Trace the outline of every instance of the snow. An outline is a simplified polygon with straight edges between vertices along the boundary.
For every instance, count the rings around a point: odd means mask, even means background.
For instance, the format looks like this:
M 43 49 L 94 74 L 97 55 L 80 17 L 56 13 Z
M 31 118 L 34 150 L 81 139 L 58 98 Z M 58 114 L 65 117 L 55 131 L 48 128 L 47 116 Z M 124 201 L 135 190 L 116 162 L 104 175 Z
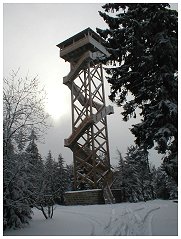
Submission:
M 93 189 L 89 190 L 82 190 L 72 191 L 68 191 L 64 192 L 69 194 L 72 193 L 88 192 L 97 191 L 102 191 L 102 189 Z
M 123 203 L 117 204 L 97 205 L 75 206 L 61 206 L 57 205 L 55 210 L 53 219 L 44 219 L 40 211 L 34 209 L 33 219 L 31 220 L 29 225 L 21 229 L 15 230 L 12 229 L 5 231 L 4 236 L 38 236 L 40 235 L 45 236 L 59 235 L 64 236 L 88 236 L 95 235 L 97 236 L 102 235 L 116 236 L 114 235 L 131 236 L 142 235 L 146 236 L 151 235 L 173 236 L 178 234 L 178 204 L 170 200 L 155 200 L 153 201 L 134 203 Z

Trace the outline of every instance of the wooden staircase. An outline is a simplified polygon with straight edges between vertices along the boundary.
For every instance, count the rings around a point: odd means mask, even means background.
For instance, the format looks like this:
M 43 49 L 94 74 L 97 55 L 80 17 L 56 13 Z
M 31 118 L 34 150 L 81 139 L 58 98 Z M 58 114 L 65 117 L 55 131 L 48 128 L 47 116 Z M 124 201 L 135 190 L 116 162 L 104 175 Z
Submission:
M 70 138 L 65 139 L 64 142 L 64 146 L 67 147 L 72 148 L 72 147 L 77 141 L 92 124 L 97 123 L 103 118 L 107 115 L 112 114 L 113 112 L 113 107 L 111 106 L 106 106 L 108 107 L 104 107 L 95 114 L 91 116 L 87 116 L 79 125 L 69 137 Z

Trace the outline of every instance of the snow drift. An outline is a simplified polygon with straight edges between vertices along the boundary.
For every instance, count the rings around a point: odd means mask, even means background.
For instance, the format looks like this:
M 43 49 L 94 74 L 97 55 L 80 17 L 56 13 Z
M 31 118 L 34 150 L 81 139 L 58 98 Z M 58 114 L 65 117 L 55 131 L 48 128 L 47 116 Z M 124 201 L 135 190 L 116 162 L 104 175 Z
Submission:
M 61 206 L 57 205 L 54 214 L 54 218 L 52 219 L 44 220 L 42 213 L 35 208 L 33 218 L 29 225 L 21 229 L 15 230 L 12 229 L 5 231 L 4 235 L 9 236 L 36 236 L 41 235 L 43 236 L 48 235 L 50 236 L 55 235 L 59 236 L 90 235 L 128 235 L 132 236 L 141 235 L 154 235 L 171 236 L 178 235 L 178 204 L 168 200 L 156 200 L 152 201 L 135 203 L 109 204 L 105 205 L 70 206 Z

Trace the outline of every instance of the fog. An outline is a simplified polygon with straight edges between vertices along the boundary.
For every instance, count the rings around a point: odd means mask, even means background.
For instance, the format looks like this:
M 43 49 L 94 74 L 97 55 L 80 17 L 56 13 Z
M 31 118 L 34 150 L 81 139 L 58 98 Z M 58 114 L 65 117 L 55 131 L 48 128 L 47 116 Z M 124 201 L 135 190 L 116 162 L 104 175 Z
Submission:
M 70 149 L 64 147 L 64 138 L 67 138 L 71 133 L 71 115 L 70 90 L 63 83 L 63 76 L 67 75 L 69 71 L 69 63 L 59 58 L 59 48 L 55 47 L 59 43 L 88 27 L 92 28 L 95 32 L 96 27 L 106 29 L 106 24 L 97 12 L 101 10 L 102 3 L 73 3 L 45 4 L 24 3 L 18 4 L 4 3 L 3 33 L 3 73 L 6 78 L 12 70 L 17 70 L 20 66 L 20 73 L 22 77 L 26 75 L 33 76 L 38 75 L 42 85 L 44 85 L 48 95 L 46 110 L 51 111 L 52 115 L 51 121 L 53 126 L 48 131 L 44 138 L 44 144 L 38 143 L 39 150 L 44 158 L 50 149 L 55 159 L 57 158 L 60 152 L 67 164 L 72 163 L 72 153 Z M 114 166 L 117 162 L 117 148 L 125 156 L 128 147 L 134 143 L 134 138 L 129 129 L 131 125 L 140 121 L 140 118 L 134 119 L 124 122 L 120 113 L 122 109 L 114 105 L 115 115 L 108 116 L 108 128 L 111 162 Z M 161 163 L 160 158 L 153 149 L 149 154 L 150 161 L 158 166 Z M 109 84 L 105 81 L 106 103 L 113 105 L 108 98 L 110 88 Z M 172 4 L 172 8 L 177 8 L 177 4 Z

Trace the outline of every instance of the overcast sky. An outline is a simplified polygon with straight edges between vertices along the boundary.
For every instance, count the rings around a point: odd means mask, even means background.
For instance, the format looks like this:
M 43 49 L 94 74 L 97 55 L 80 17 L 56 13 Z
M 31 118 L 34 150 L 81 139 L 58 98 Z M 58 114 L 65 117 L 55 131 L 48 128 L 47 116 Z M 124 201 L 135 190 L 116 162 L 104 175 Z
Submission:
M 71 163 L 73 159 L 72 153 L 70 149 L 64 147 L 64 138 L 68 138 L 71 133 L 71 114 L 70 91 L 67 86 L 63 85 L 63 77 L 69 73 L 69 63 L 59 58 L 59 48 L 55 47 L 59 43 L 88 27 L 92 28 L 95 32 L 96 27 L 104 29 L 108 27 L 100 16 L 97 11 L 102 10 L 102 3 L 66 3 L 47 4 L 43 3 L 39 4 L 34 3 L 12 4 L 4 3 L 3 22 L 3 48 L 4 52 L 3 56 L 4 66 L 3 64 L 4 77 L 8 76 L 11 70 L 16 70 L 20 67 L 20 75 L 24 77 L 27 73 L 31 76 L 38 76 L 41 82 L 46 88 L 48 95 L 48 101 L 45 109 L 52 114 L 53 127 L 48 130 L 44 140 L 45 144 L 38 144 L 40 152 L 44 158 L 51 149 L 53 157 L 57 158 L 60 152 L 67 163 Z M 114 105 L 115 114 L 108 116 L 108 128 L 111 162 L 113 165 L 117 163 L 116 156 L 117 158 L 116 150 L 119 149 L 124 156 L 128 147 L 134 143 L 134 137 L 129 130 L 132 124 L 138 122 L 138 120 L 133 119 L 126 123 L 122 121 L 122 117 L 120 113 L 121 109 Z M 157 165 L 161 164 L 156 153 L 151 150 L 150 155 L 151 161 Z M 105 80 L 105 88 L 107 105 L 112 103 L 108 100 L 109 90 L 109 86 Z M 177 6 L 172 4 L 172 7 L 177 8 Z

